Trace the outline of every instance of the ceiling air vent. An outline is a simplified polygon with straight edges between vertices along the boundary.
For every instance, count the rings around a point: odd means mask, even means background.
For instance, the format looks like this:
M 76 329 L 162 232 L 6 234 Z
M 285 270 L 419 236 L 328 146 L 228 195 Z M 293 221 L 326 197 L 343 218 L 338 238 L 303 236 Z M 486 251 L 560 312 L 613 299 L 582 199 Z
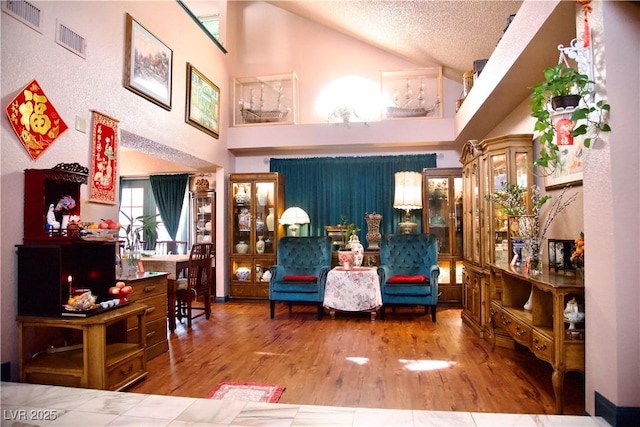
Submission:
M 87 48 L 86 39 L 70 29 L 62 23 L 57 22 L 56 41 L 57 43 L 67 49 L 76 54 L 86 60 L 86 50 Z
M 38 32 L 42 34 L 42 31 L 40 27 L 41 10 L 32 4 L 26 1 L 16 0 L 6 0 L 2 2 L 2 11 L 28 26 Z

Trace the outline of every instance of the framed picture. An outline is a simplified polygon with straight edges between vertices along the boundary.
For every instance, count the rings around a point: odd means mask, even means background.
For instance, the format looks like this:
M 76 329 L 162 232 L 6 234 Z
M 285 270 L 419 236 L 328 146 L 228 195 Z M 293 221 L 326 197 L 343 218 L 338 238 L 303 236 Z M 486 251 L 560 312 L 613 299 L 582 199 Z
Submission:
M 189 63 L 187 63 L 186 113 L 186 122 L 215 138 L 219 138 L 220 89 Z
M 125 56 L 124 87 L 167 110 L 171 110 L 172 74 L 172 66 L 173 54 L 172 50 L 136 21 L 130 15 L 126 13 L 126 39 Z
M 562 188 L 568 185 L 576 186 L 582 185 L 583 173 L 583 163 L 582 156 L 585 149 L 579 139 L 575 139 L 572 145 L 563 145 L 559 146 L 559 150 L 556 167 L 550 174 L 545 177 L 545 190 L 550 190 Z

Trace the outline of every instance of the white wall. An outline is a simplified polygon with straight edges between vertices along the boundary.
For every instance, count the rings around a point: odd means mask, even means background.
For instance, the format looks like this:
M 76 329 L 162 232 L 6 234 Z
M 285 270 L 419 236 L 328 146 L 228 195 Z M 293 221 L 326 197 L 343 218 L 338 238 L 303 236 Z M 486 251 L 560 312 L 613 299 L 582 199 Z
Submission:
M 640 223 L 637 216 L 640 209 L 640 175 L 638 166 L 640 125 L 640 104 L 637 97 L 640 92 L 640 50 L 640 9 L 630 2 L 594 2 L 591 23 L 599 76 L 606 83 L 598 88 L 599 94 L 607 99 L 611 106 L 610 124 L 613 131 L 604 137 L 604 143 L 596 145 L 585 162 L 584 180 L 586 269 L 586 370 L 586 410 L 593 414 L 595 391 L 620 407 L 640 407 L 640 289 L 638 279 L 640 275 Z
M 155 142 L 160 147 L 166 146 L 218 167 L 218 174 L 224 178 L 224 171 L 233 166 L 233 158 L 227 151 L 227 110 L 221 110 L 221 138 L 216 140 L 184 122 L 186 62 L 191 62 L 227 94 L 229 80 L 223 55 L 174 1 L 53 2 L 47 1 L 33 1 L 41 11 L 42 35 L 5 14 L 1 13 L 2 105 L 6 106 L 34 77 L 40 83 L 50 101 L 69 127 L 36 161 L 31 160 L 11 128 L 5 114 L 2 118 L 1 133 L 1 217 L 3 223 L 1 243 L 1 307 L 2 338 L 1 361 L 12 361 L 13 378 L 17 376 L 16 283 L 17 263 L 14 246 L 23 242 L 23 170 L 29 168 L 50 168 L 60 162 L 76 162 L 87 167 L 90 163 L 91 134 L 74 131 L 75 118 L 79 117 L 90 123 L 90 110 L 96 110 L 119 120 L 121 129 Z M 122 87 L 125 44 L 125 13 L 129 13 L 173 51 L 172 110 L 167 111 Z M 87 39 L 88 48 L 86 60 L 55 44 L 56 19 Z M 117 216 L 117 206 L 87 203 L 88 188 L 82 189 L 81 212 L 86 221 Z M 217 178 L 218 192 L 224 194 L 224 179 Z M 217 212 L 219 223 L 223 224 L 223 204 Z M 223 233 L 219 233 L 219 247 L 224 247 Z M 223 267 L 218 270 L 220 284 L 224 273 Z

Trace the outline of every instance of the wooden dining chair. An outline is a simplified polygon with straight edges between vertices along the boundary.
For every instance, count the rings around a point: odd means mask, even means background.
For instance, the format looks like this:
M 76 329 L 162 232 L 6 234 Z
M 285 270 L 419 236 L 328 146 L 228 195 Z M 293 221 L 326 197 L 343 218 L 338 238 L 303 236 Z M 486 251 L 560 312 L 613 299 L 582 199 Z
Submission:
M 157 241 L 155 246 L 156 254 L 166 255 L 169 254 L 178 254 L 182 255 L 187 254 L 187 241 L 167 240 L 169 241 Z
M 215 252 L 213 243 L 199 243 L 193 245 L 191 249 L 186 278 L 177 280 L 176 299 L 176 317 L 181 322 L 183 317 L 187 317 L 187 327 L 191 328 L 193 319 L 205 315 L 206 319 L 209 319 L 211 310 L 210 305 L 211 289 L 215 284 L 215 278 L 212 265 Z M 193 302 L 197 300 L 199 297 L 203 297 L 203 307 L 193 306 Z M 202 312 L 196 315 L 192 314 L 194 310 L 202 310 Z

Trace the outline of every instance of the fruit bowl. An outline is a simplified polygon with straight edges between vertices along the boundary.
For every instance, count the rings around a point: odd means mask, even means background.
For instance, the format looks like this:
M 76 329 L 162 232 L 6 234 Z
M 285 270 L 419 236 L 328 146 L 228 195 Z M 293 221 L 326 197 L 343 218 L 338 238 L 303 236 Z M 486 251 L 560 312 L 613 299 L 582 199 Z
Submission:
M 89 241 L 102 241 L 115 240 L 118 235 L 118 230 L 106 229 L 87 229 L 82 232 L 81 239 Z

